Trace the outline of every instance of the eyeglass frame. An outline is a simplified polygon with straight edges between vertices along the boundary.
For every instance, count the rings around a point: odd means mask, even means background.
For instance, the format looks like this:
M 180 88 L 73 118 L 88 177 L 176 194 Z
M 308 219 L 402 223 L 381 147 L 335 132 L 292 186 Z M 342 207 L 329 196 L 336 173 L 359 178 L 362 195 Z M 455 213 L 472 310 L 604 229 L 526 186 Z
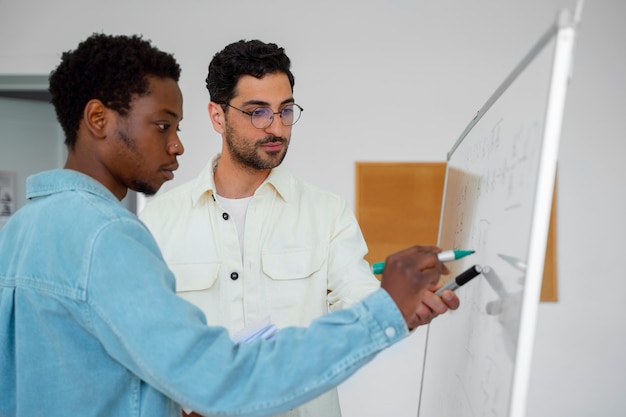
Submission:
M 234 106 L 229 103 L 220 103 L 224 106 L 229 107 L 239 111 L 244 114 L 250 116 L 250 121 L 253 127 L 260 129 L 266 129 L 271 126 L 275 118 L 274 115 L 278 114 L 281 124 L 286 127 L 290 127 L 294 125 L 300 119 L 301 115 L 304 110 L 301 106 L 295 103 L 290 103 L 284 108 L 278 112 L 274 112 L 269 106 L 259 106 L 254 108 L 251 112 L 238 108 Z M 261 108 L 269 109 L 272 113 L 272 115 L 268 125 L 263 127 L 257 127 L 253 122 L 253 112 Z M 282 111 L 288 106 L 295 106 L 299 108 L 300 114 L 298 118 L 291 124 L 287 126 L 283 121 Z

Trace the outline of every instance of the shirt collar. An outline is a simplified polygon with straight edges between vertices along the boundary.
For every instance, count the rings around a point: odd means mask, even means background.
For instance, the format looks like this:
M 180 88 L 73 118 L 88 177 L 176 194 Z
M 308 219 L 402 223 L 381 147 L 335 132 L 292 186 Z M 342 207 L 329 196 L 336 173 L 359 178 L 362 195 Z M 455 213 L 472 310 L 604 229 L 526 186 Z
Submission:
M 68 169 L 54 169 L 56 170 L 45 171 L 28 177 L 26 186 L 27 188 L 26 198 L 31 199 L 36 198 L 71 190 L 82 191 L 97 195 L 115 202 L 121 204 L 115 195 L 101 183 L 92 177 L 77 171 Z
M 215 191 L 214 172 L 219 162 L 220 154 L 216 154 L 209 162 L 201 172 L 195 181 L 192 187 L 192 198 L 194 206 L 204 201 L 209 197 L 213 198 Z M 282 198 L 288 202 L 293 195 L 293 190 L 291 186 L 291 175 L 288 170 L 281 165 L 271 170 L 270 174 L 254 193 L 255 195 L 265 193 L 272 189 Z

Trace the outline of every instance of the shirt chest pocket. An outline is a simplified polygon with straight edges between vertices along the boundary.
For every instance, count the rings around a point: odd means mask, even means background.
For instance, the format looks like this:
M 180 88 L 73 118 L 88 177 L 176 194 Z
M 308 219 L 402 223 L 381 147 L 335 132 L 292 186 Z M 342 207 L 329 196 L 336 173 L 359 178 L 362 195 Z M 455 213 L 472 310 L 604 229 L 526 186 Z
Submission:
M 183 292 L 200 291 L 210 289 L 215 283 L 218 277 L 220 264 L 218 263 L 176 263 L 168 265 L 176 277 L 176 292 Z
M 311 277 L 323 268 L 325 250 L 320 247 L 309 247 L 274 251 L 269 251 L 262 253 L 261 258 L 263 273 L 274 280 L 294 280 L 307 278 Z

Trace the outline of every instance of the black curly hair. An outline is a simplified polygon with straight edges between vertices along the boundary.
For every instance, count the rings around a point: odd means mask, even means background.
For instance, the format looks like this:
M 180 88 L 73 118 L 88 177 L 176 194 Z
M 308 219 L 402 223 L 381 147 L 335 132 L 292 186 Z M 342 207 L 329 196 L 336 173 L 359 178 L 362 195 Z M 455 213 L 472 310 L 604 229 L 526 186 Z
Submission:
M 259 40 L 241 40 L 228 45 L 221 51 L 215 54 L 208 67 L 208 75 L 206 79 L 206 86 L 209 92 L 211 101 L 225 105 L 235 96 L 237 83 L 242 75 L 250 75 L 260 79 L 267 74 L 280 73 L 286 74 L 293 90 L 295 80 L 290 68 L 291 63 L 283 48 L 273 43 L 265 43 Z
M 79 124 L 88 100 L 98 99 L 106 106 L 122 115 L 127 115 L 132 97 L 144 95 L 148 87 L 148 76 L 163 78 L 170 78 L 178 82 L 180 75 L 180 67 L 172 55 L 164 52 L 152 46 L 149 40 L 143 40 L 141 36 L 109 35 L 95 33 L 81 42 L 75 50 L 62 53 L 61 63 L 49 75 L 49 90 L 58 120 L 65 132 L 65 143 L 71 151 L 75 146 Z

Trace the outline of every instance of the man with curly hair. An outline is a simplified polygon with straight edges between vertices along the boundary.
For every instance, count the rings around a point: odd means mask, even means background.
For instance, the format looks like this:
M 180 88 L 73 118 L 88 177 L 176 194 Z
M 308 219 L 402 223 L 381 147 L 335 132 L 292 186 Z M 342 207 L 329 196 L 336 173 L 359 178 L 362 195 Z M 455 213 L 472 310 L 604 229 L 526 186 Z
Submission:
M 272 340 L 236 345 L 223 328 L 208 326 L 201 310 L 176 295 L 175 280 L 147 227 L 119 203 L 129 189 L 151 194 L 172 177 L 184 148 L 176 130 L 182 119 L 182 95 L 178 85 L 180 70 L 174 58 L 137 36 L 112 36 L 96 33 L 65 54 L 50 78 L 50 90 L 57 115 L 64 131 L 69 154 L 64 168 L 35 174 L 27 179 L 27 196 L 31 201 L 14 215 L 0 232 L 0 416 L 181 416 L 181 404 L 204 415 L 261 416 L 281 412 L 308 401 L 338 384 L 384 349 L 406 336 L 411 329 L 431 321 L 437 315 L 458 307 L 459 300 L 449 291 L 442 299 L 432 292 L 446 267 L 437 260 L 437 247 L 413 247 L 389 257 L 380 289 L 351 308 L 325 316 L 307 328 L 285 328 Z
M 154 198 L 139 215 L 153 233 L 169 266 L 176 275 L 178 295 L 200 306 L 210 323 L 226 326 L 233 335 L 258 322 L 270 321 L 278 327 L 305 326 L 321 315 L 350 306 L 377 289 L 379 284 L 364 258 L 367 247 L 356 219 L 343 198 L 315 186 L 293 175 L 281 164 L 287 153 L 293 127 L 303 113 L 293 96 L 294 79 L 289 58 L 281 46 L 256 40 L 240 40 L 229 45 L 214 55 L 210 63 L 206 84 L 210 94 L 209 117 L 214 129 L 222 138 L 222 152 L 210 160 L 198 178 Z M 333 389 L 304 405 L 279 417 L 341 417 L 340 406 L 337 390 Z

